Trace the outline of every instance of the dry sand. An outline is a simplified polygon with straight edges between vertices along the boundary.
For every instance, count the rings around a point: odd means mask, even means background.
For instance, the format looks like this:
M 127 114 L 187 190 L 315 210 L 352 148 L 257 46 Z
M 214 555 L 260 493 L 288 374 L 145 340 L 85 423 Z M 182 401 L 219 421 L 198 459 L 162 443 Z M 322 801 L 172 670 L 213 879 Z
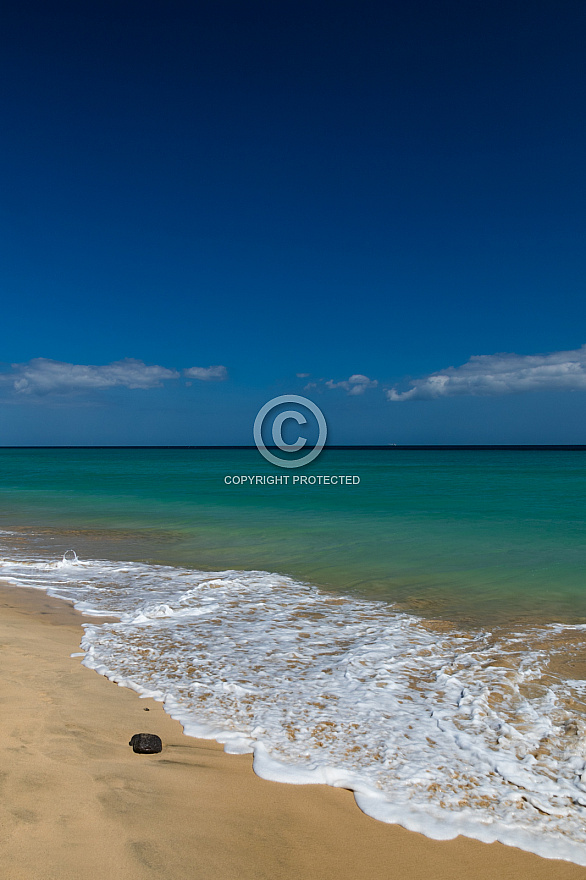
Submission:
M 359 811 L 350 792 L 319 786 L 290 786 L 264 781 L 253 774 L 250 756 L 226 756 L 217 743 L 184 737 L 179 724 L 166 716 L 159 704 L 118 687 L 68 656 L 78 650 L 82 617 L 71 606 L 33 590 L 19 590 L 0 586 L 1 691 L 0 696 L 0 874 L 3 880 L 67 880 L 74 878 L 198 880 L 311 880 L 390 880 L 522 878 L 557 880 L 586 880 L 586 869 L 566 862 L 547 860 L 499 844 L 487 845 L 463 838 L 438 843 L 398 827 L 376 822 Z M 128 745 L 131 734 L 142 731 L 160 734 L 165 747 L 160 755 L 136 756 Z

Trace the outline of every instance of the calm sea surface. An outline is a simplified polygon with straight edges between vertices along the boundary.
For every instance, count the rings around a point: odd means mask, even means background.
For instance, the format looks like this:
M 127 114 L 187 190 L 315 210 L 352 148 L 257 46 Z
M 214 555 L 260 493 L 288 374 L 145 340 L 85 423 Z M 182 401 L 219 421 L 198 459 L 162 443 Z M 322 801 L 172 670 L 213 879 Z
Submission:
M 420 613 L 483 624 L 521 619 L 586 622 L 586 453 L 566 451 L 499 451 L 325 450 L 317 460 L 299 472 L 305 475 L 359 475 L 360 485 L 292 485 L 292 471 L 287 485 L 225 485 L 225 475 L 282 475 L 287 473 L 266 463 L 255 450 L 104 449 L 0 450 L 0 528 L 52 529 L 56 553 L 73 545 L 77 553 L 119 559 L 138 559 L 206 569 L 251 569 L 277 572 L 318 585 L 394 602 Z

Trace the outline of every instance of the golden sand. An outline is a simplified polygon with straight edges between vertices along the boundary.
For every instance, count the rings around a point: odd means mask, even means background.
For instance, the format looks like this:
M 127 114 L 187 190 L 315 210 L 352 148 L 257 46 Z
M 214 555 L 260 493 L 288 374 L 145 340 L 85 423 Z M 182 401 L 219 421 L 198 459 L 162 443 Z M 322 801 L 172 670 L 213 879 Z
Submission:
M 384 880 L 442 880 L 523 880 L 586 880 L 586 869 L 566 862 L 546 860 L 500 844 L 488 845 L 464 838 L 439 843 L 395 826 L 380 823 L 360 813 L 350 792 L 321 786 L 292 786 L 264 781 L 253 774 L 250 756 L 227 756 L 217 743 L 183 736 L 180 725 L 167 716 L 160 705 L 121 688 L 81 666 L 80 659 L 68 656 L 79 649 L 81 615 L 68 605 L 36 591 L 0 587 L 1 688 L 0 693 L 0 874 L 4 880 L 79 880 L 83 878 L 195 880 Z M 127 742 L 136 732 L 157 733 L 165 743 L 161 755 L 134 755 Z

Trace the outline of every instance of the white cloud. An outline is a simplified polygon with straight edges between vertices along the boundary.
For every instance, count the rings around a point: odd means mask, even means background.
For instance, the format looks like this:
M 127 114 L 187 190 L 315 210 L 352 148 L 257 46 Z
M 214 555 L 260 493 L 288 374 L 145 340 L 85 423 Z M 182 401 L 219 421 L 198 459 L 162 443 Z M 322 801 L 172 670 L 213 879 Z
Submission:
M 148 365 L 139 360 L 129 358 L 104 365 L 87 365 L 67 363 L 45 358 L 35 358 L 26 363 L 11 364 L 11 371 L 0 373 L 0 385 L 13 389 L 18 395 L 41 395 L 82 391 L 102 390 L 115 387 L 124 387 L 130 389 L 149 389 L 161 386 L 164 381 L 178 379 L 181 374 L 176 370 L 157 365 Z M 226 378 L 227 373 L 224 367 L 185 369 L 184 374 L 203 380 Z
M 366 389 L 376 387 L 379 381 L 370 379 L 366 376 L 361 374 L 354 374 L 348 378 L 350 379 L 337 382 L 328 379 L 325 384 L 328 389 L 335 389 L 340 388 L 346 391 L 350 395 L 355 396 L 363 394 Z
M 221 365 L 215 365 L 208 367 L 192 367 L 183 370 L 183 375 L 188 378 L 194 378 L 203 381 L 224 381 L 228 375 L 226 367 Z
M 18 394 L 47 394 L 53 392 L 65 392 L 75 390 L 93 390 L 114 387 L 125 387 L 135 389 L 145 389 L 160 386 L 163 380 L 178 378 L 179 372 L 159 366 L 149 366 L 141 361 L 129 358 L 106 365 L 80 365 L 57 361 L 45 358 L 35 358 L 26 363 L 12 364 L 12 372 L 0 374 L 0 384 L 11 386 Z
M 466 395 L 482 396 L 507 394 L 528 391 L 569 390 L 586 390 L 586 344 L 575 350 L 525 356 L 508 353 L 474 356 L 466 363 L 458 367 L 450 367 L 411 382 L 411 389 L 399 392 L 395 386 L 386 392 L 389 401 L 403 401 L 411 399 L 428 399 Z
M 310 373 L 306 373 L 300 372 L 302 373 L 297 373 L 296 376 L 298 378 L 308 378 L 310 375 Z

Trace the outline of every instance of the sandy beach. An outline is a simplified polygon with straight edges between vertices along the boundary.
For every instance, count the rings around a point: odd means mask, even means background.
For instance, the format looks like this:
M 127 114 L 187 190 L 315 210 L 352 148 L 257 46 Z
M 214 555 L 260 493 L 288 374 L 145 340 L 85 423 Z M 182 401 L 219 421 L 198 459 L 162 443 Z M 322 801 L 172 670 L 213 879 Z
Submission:
M 69 654 L 77 652 L 84 618 L 70 606 L 39 591 L 0 586 L 2 667 L 0 731 L 2 745 L 0 862 L 5 880 L 64 880 L 98 876 L 126 880 L 154 877 L 256 880 L 274 878 L 339 880 L 362 877 L 372 880 L 395 878 L 547 878 L 574 880 L 586 878 L 586 869 L 567 862 L 544 859 L 500 844 L 487 845 L 463 838 L 441 843 L 370 818 L 359 811 L 350 792 L 321 786 L 292 786 L 264 781 L 253 773 L 251 756 L 228 756 L 217 743 L 183 736 L 181 726 L 166 715 L 159 703 L 142 699 L 89 670 Z M 127 744 L 132 734 L 143 731 L 159 734 L 165 744 L 161 755 L 136 756 Z

